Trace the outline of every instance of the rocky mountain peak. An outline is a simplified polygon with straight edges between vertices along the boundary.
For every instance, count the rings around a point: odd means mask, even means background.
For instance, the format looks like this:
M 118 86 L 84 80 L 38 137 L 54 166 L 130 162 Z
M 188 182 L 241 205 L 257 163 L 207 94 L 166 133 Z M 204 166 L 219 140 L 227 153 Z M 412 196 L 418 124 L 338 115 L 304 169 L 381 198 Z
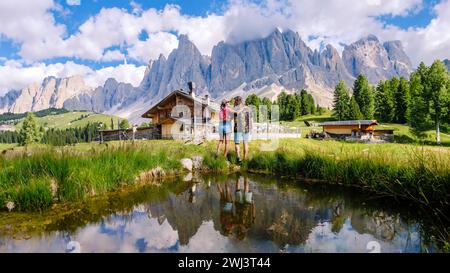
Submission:
M 365 74 L 371 83 L 375 83 L 381 79 L 389 78 L 393 76 L 408 76 L 412 69 L 410 61 L 403 49 L 401 43 L 397 41 L 389 41 L 382 44 L 379 41 L 374 35 L 369 35 L 348 46 L 345 46 L 342 56 L 343 61 L 349 73 L 354 77 L 356 77 L 361 74 Z
M 367 42 L 372 42 L 379 43 L 379 41 L 377 37 L 378 36 L 376 36 L 372 34 L 367 35 L 369 36 L 364 37 L 361 39 L 360 40 L 360 41 Z
M 178 36 L 180 37 L 179 38 L 178 51 L 198 51 L 198 49 L 197 48 L 189 38 L 188 35 L 182 34 Z
M 82 77 L 78 75 L 66 78 L 57 78 L 53 76 L 47 77 L 43 80 L 41 84 L 35 83 L 30 85 L 18 92 L 15 97 L 14 102 L 9 104 L 8 112 L 21 113 L 29 111 L 37 111 L 53 107 L 58 108 L 62 108 L 65 101 L 81 93 L 91 91 L 91 88 L 86 85 Z
M 114 78 L 108 78 L 105 82 L 104 87 L 106 87 L 106 88 L 111 86 L 111 87 L 119 85 L 118 84 L 118 83 L 116 79 Z

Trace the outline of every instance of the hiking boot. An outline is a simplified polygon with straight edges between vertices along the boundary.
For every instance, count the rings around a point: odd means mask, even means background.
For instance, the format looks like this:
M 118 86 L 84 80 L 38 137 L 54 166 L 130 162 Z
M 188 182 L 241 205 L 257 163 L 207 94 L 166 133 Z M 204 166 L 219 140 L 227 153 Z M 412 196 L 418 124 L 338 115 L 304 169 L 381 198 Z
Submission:
M 242 160 L 239 158 L 237 158 L 237 165 L 241 166 L 240 165 L 242 164 Z

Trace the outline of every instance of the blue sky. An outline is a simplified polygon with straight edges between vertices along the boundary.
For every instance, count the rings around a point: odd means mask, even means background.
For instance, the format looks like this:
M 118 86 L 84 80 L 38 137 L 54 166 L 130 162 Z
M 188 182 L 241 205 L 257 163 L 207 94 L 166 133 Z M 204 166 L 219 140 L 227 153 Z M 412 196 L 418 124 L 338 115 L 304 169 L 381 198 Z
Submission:
M 450 58 L 450 35 L 447 29 L 450 24 L 450 0 L 356 0 L 352 3 L 348 0 L 320 0 L 316 1 L 300 0 L 169 0 L 36 0 L 30 1 L 2 0 L 0 4 L 0 78 L 9 79 L 0 83 L 0 95 L 9 89 L 15 89 L 48 75 L 61 76 L 80 74 L 87 77 L 91 85 L 101 84 L 107 76 L 116 76 L 122 81 L 137 84 L 149 60 L 157 58 L 160 54 L 167 55 L 178 45 L 178 34 L 187 34 L 202 53 L 209 56 L 214 45 L 221 41 L 234 43 L 266 36 L 277 27 L 297 31 L 310 47 L 319 49 L 329 43 L 341 51 L 343 46 L 369 34 L 374 34 L 382 40 L 401 40 L 414 65 L 423 60 L 428 64 L 435 59 Z

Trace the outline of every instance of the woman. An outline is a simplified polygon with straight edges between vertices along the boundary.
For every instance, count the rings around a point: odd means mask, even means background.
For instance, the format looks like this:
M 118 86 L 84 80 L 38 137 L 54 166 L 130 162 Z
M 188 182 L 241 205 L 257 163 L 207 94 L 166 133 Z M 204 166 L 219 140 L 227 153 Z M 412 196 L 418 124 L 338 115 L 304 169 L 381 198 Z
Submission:
M 220 183 L 217 183 L 217 188 L 219 192 L 220 196 L 220 204 L 221 208 L 220 213 L 220 220 L 222 228 L 223 234 L 223 235 L 228 236 L 232 233 L 233 228 L 234 224 L 234 220 L 233 213 L 234 215 L 233 206 L 233 202 L 234 204 L 231 194 L 231 190 L 229 186 L 228 181 L 225 181 L 224 186 L 224 188 L 222 188 Z
M 228 153 L 228 145 L 231 133 L 231 118 L 232 112 L 233 112 L 229 106 L 229 102 L 225 100 L 223 100 L 220 107 L 219 118 L 219 141 L 217 145 L 216 153 L 218 156 L 221 145 L 224 144 L 224 156 L 227 157 Z

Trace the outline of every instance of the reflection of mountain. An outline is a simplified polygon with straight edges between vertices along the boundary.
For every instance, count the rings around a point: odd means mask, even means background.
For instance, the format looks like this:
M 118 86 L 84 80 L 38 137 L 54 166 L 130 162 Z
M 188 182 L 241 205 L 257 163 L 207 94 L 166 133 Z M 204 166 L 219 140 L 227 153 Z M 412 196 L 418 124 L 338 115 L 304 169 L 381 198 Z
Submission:
M 392 240 L 398 232 L 406 230 L 405 228 L 400 222 L 399 216 L 388 215 L 382 212 L 375 212 L 371 214 L 373 215 L 368 215 L 365 213 L 354 211 L 351 217 L 351 223 L 353 228 L 361 234 L 366 233 L 372 234 L 376 238 L 382 240 Z
M 165 204 L 165 215 L 169 223 L 174 229 L 178 231 L 179 239 L 181 245 L 186 245 L 191 237 L 195 234 L 202 223 L 204 221 L 210 220 L 212 218 L 211 211 L 214 207 L 207 195 L 198 196 L 198 202 L 194 203 L 189 203 L 187 194 L 184 193 L 178 196 L 170 196 L 169 200 Z

